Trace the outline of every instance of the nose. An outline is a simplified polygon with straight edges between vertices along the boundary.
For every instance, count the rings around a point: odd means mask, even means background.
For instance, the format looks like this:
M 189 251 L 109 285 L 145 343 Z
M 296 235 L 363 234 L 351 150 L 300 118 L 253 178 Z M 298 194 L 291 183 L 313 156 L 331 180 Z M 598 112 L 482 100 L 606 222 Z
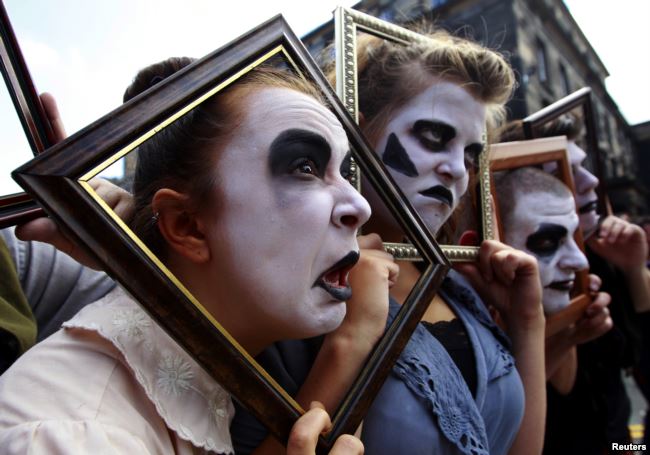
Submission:
M 580 166 L 576 171 L 574 178 L 576 187 L 577 194 L 585 194 L 593 190 L 597 187 L 599 183 L 599 179 L 582 166 Z
M 578 271 L 588 269 L 589 264 L 585 255 L 580 249 L 572 237 L 564 246 L 562 253 L 562 255 L 559 260 L 559 267 L 565 270 Z
M 355 231 L 360 228 L 363 224 L 367 222 L 371 214 L 371 209 L 367 200 L 351 185 L 347 181 L 341 182 L 341 188 L 336 197 L 335 204 L 332 213 L 332 222 L 339 227 L 349 228 Z
M 434 168 L 437 174 L 441 175 L 447 183 L 463 179 L 467 173 L 467 170 L 465 166 L 465 160 L 464 149 L 458 146 L 454 146 L 446 151 L 434 153 L 434 156 L 438 161 Z

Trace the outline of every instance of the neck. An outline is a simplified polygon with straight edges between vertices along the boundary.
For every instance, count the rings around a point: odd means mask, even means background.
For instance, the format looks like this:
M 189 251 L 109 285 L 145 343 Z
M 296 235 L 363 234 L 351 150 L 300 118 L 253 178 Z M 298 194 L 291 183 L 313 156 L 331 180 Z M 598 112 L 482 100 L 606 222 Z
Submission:
M 391 289 L 391 296 L 401 304 L 403 304 L 417 281 L 422 275 L 413 262 L 399 261 L 400 271 L 397 282 Z M 437 294 L 432 300 L 422 318 L 423 321 L 434 323 L 443 320 L 449 321 L 457 317 L 446 302 Z
M 244 315 L 234 307 L 230 306 L 226 302 L 235 302 L 239 299 L 225 293 L 229 286 L 214 286 L 214 275 L 210 273 L 208 267 L 194 267 L 185 263 L 180 264 L 176 261 L 169 264 L 170 269 L 174 275 L 190 293 L 217 322 L 226 333 L 230 337 L 250 355 L 254 357 L 275 341 L 269 338 L 269 331 L 256 329 L 252 323 L 253 319 Z

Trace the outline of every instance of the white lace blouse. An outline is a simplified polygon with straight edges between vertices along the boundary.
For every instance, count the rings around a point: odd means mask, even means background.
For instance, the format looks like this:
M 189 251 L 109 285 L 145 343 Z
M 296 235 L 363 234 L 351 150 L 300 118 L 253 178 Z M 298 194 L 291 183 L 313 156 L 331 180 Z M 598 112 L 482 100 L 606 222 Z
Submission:
M 157 454 L 233 453 L 229 429 L 234 412 L 230 396 L 158 326 L 133 300 L 125 291 L 118 287 L 100 300 L 84 308 L 59 331 L 27 352 L 0 379 L 0 454 L 146 453 Z

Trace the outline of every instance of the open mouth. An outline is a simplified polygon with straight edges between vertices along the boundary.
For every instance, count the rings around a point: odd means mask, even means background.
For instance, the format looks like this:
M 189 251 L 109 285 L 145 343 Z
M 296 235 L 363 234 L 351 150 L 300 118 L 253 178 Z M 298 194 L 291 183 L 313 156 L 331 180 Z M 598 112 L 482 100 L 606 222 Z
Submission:
M 449 189 L 441 185 L 437 185 L 425 190 L 420 192 L 421 195 L 439 200 L 451 208 L 453 204 L 453 196 Z
M 352 292 L 348 282 L 348 276 L 350 269 L 359 261 L 359 253 L 355 251 L 351 251 L 345 256 L 331 267 L 320 275 L 313 286 L 319 286 L 331 295 L 335 300 L 342 301 L 346 301 L 351 298 Z
M 592 211 L 596 211 L 598 206 L 597 199 L 593 201 L 589 202 L 580 207 L 578 211 L 579 214 L 584 214 L 588 213 Z
M 545 287 L 564 292 L 568 292 L 573 288 L 574 284 L 574 280 L 570 279 L 572 280 L 554 281 L 547 286 Z

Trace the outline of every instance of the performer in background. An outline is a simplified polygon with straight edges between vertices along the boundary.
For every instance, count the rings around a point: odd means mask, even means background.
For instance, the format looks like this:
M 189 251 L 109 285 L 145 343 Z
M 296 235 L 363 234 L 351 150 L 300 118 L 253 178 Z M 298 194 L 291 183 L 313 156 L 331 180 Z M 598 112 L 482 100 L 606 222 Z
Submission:
M 529 167 L 524 167 L 510 171 L 498 172 L 494 179 L 505 242 L 509 245 L 534 255 L 538 260 L 543 291 L 543 306 L 546 314 L 553 314 L 566 308 L 570 302 L 570 295 L 577 271 L 589 269 L 587 259 L 574 240 L 574 236 L 579 226 L 579 221 L 572 192 L 560 180 L 540 169 Z M 601 282 L 597 275 L 589 275 L 589 287 L 594 299 L 585 310 L 585 314 L 567 331 L 558 336 L 563 340 L 582 340 L 594 339 L 611 329 L 612 323 L 607 306 L 611 299 L 607 293 L 597 293 Z M 577 366 L 576 342 L 567 351 L 546 350 L 546 376 L 555 391 L 566 394 L 570 392 L 575 383 Z M 551 338 L 550 345 L 558 344 Z M 571 332 L 572 336 L 568 337 L 567 332 Z
M 586 152 L 575 143 L 583 127 L 579 118 L 572 114 L 566 114 L 547 125 L 543 131 L 543 137 L 566 136 L 569 141 L 568 153 L 576 189 L 576 203 L 580 218 L 580 227 L 585 235 L 590 272 L 602 279 L 602 291 L 611 295 L 610 312 L 614 327 L 604 335 L 595 339 L 587 332 L 576 331 L 574 327 L 555 337 L 547 347 L 547 352 L 555 352 L 558 358 L 570 351 L 572 346 L 578 344 L 578 368 L 575 385 L 569 394 L 559 393 L 550 386 L 548 390 L 548 411 L 545 453 L 552 454 L 572 453 L 601 454 L 604 450 L 609 451 L 612 443 L 626 444 L 630 441 L 628 426 L 630 403 L 621 374 L 634 365 L 638 356 L 639 338 L 634 322 L 635 314 L 644 313 L 650 308 L 650 273 L 645 267 L 647 245 L 644 233 L 640 228 L 616 216 L 608 216 L 602 219 L 597 212 L 597 198 L 595 190 L 599 181 L 585 166 Z M 524 140 L 522 121 L 514 121 L 504 127 L 500 136 L 502 142 Z M 552 167 L 545 169 L 553 173 Z

